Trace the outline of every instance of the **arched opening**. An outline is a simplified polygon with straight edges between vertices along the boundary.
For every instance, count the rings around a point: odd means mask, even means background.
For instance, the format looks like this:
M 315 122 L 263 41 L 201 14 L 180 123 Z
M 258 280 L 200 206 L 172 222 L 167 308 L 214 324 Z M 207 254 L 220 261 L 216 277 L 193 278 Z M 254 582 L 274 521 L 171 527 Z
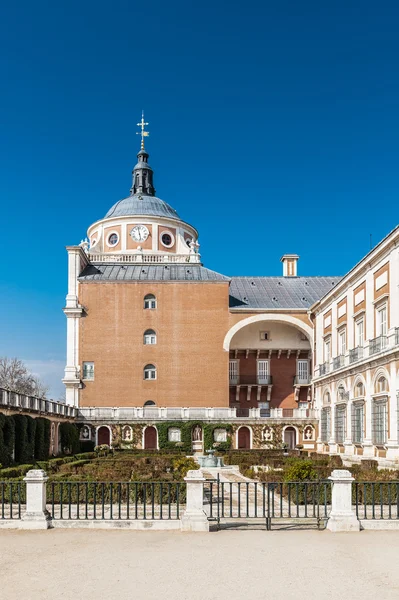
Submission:
M 144 309 L 156 309 L 157 306 L 156 299 L 155 295 L 151 294 L 147 294 L 144 298 Z
M 156 406 L 156 403 L 155 402 L 151 400 L 147 400 L 144 404 L 144 407 L 151 406 Z
M 156 367 L 152 364 L 147 364 L 144 368 L 143 375 L 145 380 L 155 380 L 157 377 L 157 372 Z
M 389 391 L 388 381 L 387 380 L 384 376 L 380 376 L 377 381 L 376 384 L 376 393 L 381 393 Z
M 105 426 L 102 426 L 98 428 L 97 433 L 97 445 L 110 445 L 110 432 L 109 428 Z
M 151 329 L 147 329 L 144 333 L 144 345 L 155 345 L 157 342 L 157 336 L 155 331 Z
M 251 434 L 249 428 L 245 426 L 242 426 L 238 431 L 238 437 L 237 441 L 238 449 L 250 449 L 251 447 Z
M 157 432 L 156 428 L 152 426 L 147 426 L 144 432 L 144 449 L 157 449 Z
M 290 449 L 294 449 L 296 445 L 297 441 L 296 440 L 296 431 L 294 427 L 287 427 L 284 431 L 284 444 L 286 444 L 289 450 Z

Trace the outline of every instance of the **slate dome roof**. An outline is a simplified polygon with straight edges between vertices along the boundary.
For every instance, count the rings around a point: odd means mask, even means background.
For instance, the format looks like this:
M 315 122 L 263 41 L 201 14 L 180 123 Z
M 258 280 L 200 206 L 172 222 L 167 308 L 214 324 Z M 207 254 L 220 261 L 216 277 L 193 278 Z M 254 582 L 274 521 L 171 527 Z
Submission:
M 135 194 L 121 200 L 114 204 L 106 214 L 104 218 L 127 216 L 139 216 L 143 215 L 161 217 L 166 217 L 178 220 L 181 220 L 177 212 L 168 204 L 159 198 L 154 196 L 142 194 Z

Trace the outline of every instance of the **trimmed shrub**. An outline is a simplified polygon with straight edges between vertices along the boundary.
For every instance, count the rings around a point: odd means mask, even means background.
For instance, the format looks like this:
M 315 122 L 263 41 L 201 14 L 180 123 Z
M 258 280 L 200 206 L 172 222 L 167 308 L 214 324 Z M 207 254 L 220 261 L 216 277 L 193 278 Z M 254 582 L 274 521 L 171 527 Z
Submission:
M 78 429 L 75 424 L 71 423 L 61 423 L 59 429 L 61 441 L 61 445 L 62 451 L 66 453 L 70 453 L 74 454 L 79 452 L 80 448 L 79 435 Z
M 15 433 L 15 422 L 13 416 L 6 416 L 0 413 L 0 464 L 6 467 L 10 466 L 14 461 Z
M 0 470 L 0 479 L 4 479 L 19 478 L 25 476 L 28 471 L 34 468 L 34 464 L 27 464 L 6 468 Z
M 94 451 L 95 443 L 94 441 L 86 440 L 82 441 L 80 441 L 80 452 L 83 453 L 91 453 Z
M 49 457 L 50 448 L 51 422 L 47 419 L 40 417 L 36 419 L 35 451 L 35 458 L 40 461 L 47 460 Z

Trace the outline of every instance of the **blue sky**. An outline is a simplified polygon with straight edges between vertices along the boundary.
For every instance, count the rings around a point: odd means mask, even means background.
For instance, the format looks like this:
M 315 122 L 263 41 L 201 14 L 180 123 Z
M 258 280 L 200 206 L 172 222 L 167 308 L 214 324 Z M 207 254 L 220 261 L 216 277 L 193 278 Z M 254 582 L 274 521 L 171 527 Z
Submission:
M 158 195 L 177 209 L 180 215 L 199 229 L 202 258 L 208 267 L 229 275 L 280 275 L 280 256 L 286 252 L 300 253 L 299 273 L 306 275 L 342 275 L 369 250 L 371 233 L 375 244 L 398 224 L 399 54 L 399 5 L 395 2 L 312 1 L 250 2 L 207 0 L 197 3 L 181 0 L 138 2 L 132 0 L 47 2 L 3 3 L 0 16 L 0 192 L 1 202 L 0 355 L 18 356 L 50 383 L 53 396 L 60 397 L 65 351 L 65 318 L 62 312 L 66 291 L 66 245 L 79 243 L 91 223 L 102 217 L 114 202 L 127 195 L 139 142 L 135 126 L 144 107 L 151 134 L 147 145 Z

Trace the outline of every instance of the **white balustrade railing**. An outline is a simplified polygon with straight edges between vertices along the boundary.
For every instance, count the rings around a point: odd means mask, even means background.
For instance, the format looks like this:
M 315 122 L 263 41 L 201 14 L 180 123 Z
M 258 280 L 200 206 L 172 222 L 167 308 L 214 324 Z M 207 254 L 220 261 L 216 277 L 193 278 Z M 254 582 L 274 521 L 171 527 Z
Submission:
M 134 264 L 157 264 L 180 263 L 200 263 L 200 255 L 195 253 L 191 254 L 147 254 L 141 253 L 137 254 L 109 253 L 89 253 L 88 258 L 91 263 L 111 263 Z
M 38 412 L 46 414 L 53 414 L 73 418 L 77 416 L 77 409 L 69 405 L 60 402 L 56 402 L 52 400 L 48 400 L 26 395 L 3 389 L 0 389 L 0 405 L 9 408 L 18 408 L 28 412 Z

